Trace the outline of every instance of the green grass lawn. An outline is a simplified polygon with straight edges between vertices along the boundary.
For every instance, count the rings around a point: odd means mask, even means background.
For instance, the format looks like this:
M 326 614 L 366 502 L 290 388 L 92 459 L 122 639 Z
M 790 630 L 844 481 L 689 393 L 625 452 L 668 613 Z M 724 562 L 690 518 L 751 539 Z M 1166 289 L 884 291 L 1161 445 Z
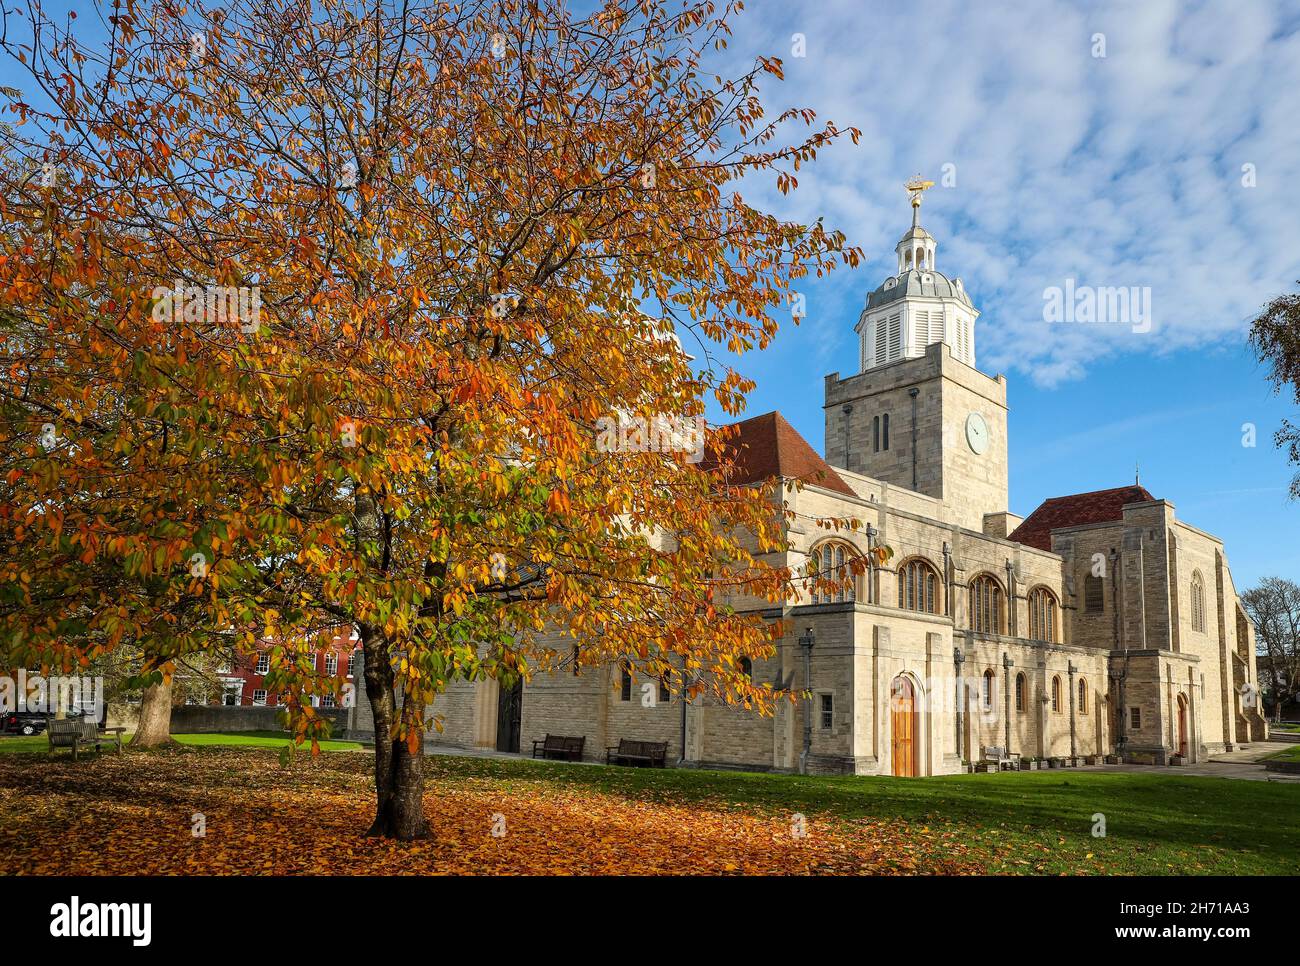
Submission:
M 251 732 L 200 734 L 179 734 L 171 736 L 177 743 L 190 746 L 232 746 L 279 749 L 290 743 L 287 735 L 281 732 L 253 731 Z M 30 737 L 16 736 L 0 736 L 0 753 L 42 753 L 48 751 L 48 740 L 45 734 Z M 322 751 L 351 751 L 359 749 L 363 746 L 356 742 L 333 740 L 323 740 L 318 743 Z M 300 752 L 310 752 L 309 744 L 298 747 Z M 66 750 L 60 749 L 58 754 L 68 754 Z M 124 735 L 124 743 L 129 740 L 130 735 Z
M 1282 750 L 1274 754 L 1268 756 L 1268 760 L 1296 761 L 1300 761 L 1300 745 L 1296 745 Z
M 1270 723 L 1270 730 L 1291 733 L 1300 733 L 1300 722 L 1283 722 L 1279 723 Z
M 574 792 L 589 788 L 639 800 L 696 801 L 719 807 L 754 808 L 780 814 L 815 813 L 836 821 L 871 819 L 956 828 L 965 840 L 1000 850 L 1003 863 L 988 872 L 1131 874 L 1300 874 L 1300 784 L 1125 772 L 1058 771 L 946 776 L 918 780 L 860 776 L 820 777 L 664 769 L 658 770 L 438 756 L 428 762 L 434 781 L 493 781 L 509 786 L 540 782 Z M 1105 815 L 1106 837 L 1092 836 L 1096 813 Z

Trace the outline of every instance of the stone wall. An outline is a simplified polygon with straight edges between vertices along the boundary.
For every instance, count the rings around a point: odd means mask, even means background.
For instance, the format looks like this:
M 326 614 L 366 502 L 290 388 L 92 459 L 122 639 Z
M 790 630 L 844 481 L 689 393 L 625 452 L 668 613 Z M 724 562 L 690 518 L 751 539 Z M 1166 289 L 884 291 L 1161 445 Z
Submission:
M 173 708 L 171 720 L 171 732 L 175 734 L 262 731 L 283 731 L 281 720 L 285 709 L 271 706 L 180 705 Z M 349 710 L 340 708 L 332 709 L 315 709 L 319 715 L 332 723 L 334 736 L 343 736 L 348 727 Z

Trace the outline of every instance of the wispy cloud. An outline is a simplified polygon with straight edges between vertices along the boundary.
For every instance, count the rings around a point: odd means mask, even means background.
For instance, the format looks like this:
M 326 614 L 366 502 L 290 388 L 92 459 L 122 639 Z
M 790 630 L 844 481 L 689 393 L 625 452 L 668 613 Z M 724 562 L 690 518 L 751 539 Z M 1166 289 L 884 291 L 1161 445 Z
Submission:
M 931 191 L 922 222 L 939 238 L 938 269 L 961 277 L 982 313 L 978 330 L 981 369 L 1019 371 L 1045 386 L 1085 376 L 1089 363 L 1121 353 L 1162 353 L 1239 339 L 1259 306 L 1300 279 L 1300 228 L 1293 201 L 1300 170 L 1300 6 L 1281 3 L 978 3 L 958 2 L 868 3 L 840 0 L 796 5 L 756 0 L 740 19 L 731 55 L 777 54 L 785 59 L 788 82 L 770 90 L 773 107 L 804 103 L 865 133 L 861 146 L 838 146 L 800 175 L 801 189 L 787 200 L 758 181 L 746 192 L 780 213 L 811 219 L 822 215 L 868 249 L 866 269 L 828 282 L 852 308 L 893 268 L 893 247 L 909 216 L 900 182 L 918 169 L 937 179 L 947 164 L 955 167 L 956 185 Z M 1044 291 L 1070 278 L 1088 286 L 1150 287 L 1153 327 L 1144 334 L 1119 325 L 1050 324 L 1043 319 Z M 838 354 L 851 345 L 856 308 L 838 318 Z M 806 35 L 807 57 L 790 57 L 792 34 Z

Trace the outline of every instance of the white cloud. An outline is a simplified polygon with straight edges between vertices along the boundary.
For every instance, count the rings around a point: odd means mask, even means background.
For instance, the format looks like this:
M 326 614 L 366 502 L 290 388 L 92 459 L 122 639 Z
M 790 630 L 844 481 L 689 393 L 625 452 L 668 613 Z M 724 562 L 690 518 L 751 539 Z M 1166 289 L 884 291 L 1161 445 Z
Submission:
M 846 305 L 837 352 L 852 346 L 856 307 L 894 266 L 893 247 L 909 218 L 901 182 L 918 170 L 937 180 L 944 163 L 957 164 L 957 186 L 929 192 L 922 221 L 939 240 L 938 268 L 963 278 L 982 314 L 977 336 L 981 368 L 1022 372 L 1043 386 L 1082 377 L 1095 359 L 1125 353 L 1161 353 L 1240 339 L 1258 307 L 1300 279 L 1300 224 L 1294 202 L 1300 169 L 1300 14 L 1279 4 L 1220 2 L 1191 5 L 1160 2 L 1102 4 L 921 2 L 898 4 L 839 0 L 797 5 L 755 0 L 737 20 L 731 55 L 742 61 L 761 53 L 784 57 L 788 82 L 764 89 L 769 106 L 810 105 L 823 117 L 864 130 L 861 146 L 837 146 L 800 173 L 801 190 L 784 199 L 764 179 L 745 186 L 746 197 L 784 215 L 825 219 L 867 250 L 868 262 L 859 273 L 837 273 L 827 285 L 846 294 L 820 302 Z M 1044 289 L 1070 278 L 1085 286 L 1150 286 L 1155 325 L 1145 335 L 1121 326 L 1048 325 L 1042 318 Z M 791 59 L 789 37 L 796 31 L 808 36 L 808 57 Z M 1255 165 L 1258 187 L 1242 186 L 1242 164 Z M 1095 33 L 1106 35 L 1106 58 L 1091 56 Z

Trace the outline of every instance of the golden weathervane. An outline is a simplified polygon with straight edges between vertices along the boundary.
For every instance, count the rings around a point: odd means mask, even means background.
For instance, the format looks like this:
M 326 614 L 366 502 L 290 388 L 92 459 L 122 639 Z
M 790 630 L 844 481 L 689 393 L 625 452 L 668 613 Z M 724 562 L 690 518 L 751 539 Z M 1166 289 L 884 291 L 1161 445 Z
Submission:
M 911 203 L 913 208 L 919 208 L 922 201 L 922 193 L 926 190 L 934 186 L 934 182 L 930 180 L 926 180 L 919 174 L 911 179 L 905 186 L 911 197 Z

